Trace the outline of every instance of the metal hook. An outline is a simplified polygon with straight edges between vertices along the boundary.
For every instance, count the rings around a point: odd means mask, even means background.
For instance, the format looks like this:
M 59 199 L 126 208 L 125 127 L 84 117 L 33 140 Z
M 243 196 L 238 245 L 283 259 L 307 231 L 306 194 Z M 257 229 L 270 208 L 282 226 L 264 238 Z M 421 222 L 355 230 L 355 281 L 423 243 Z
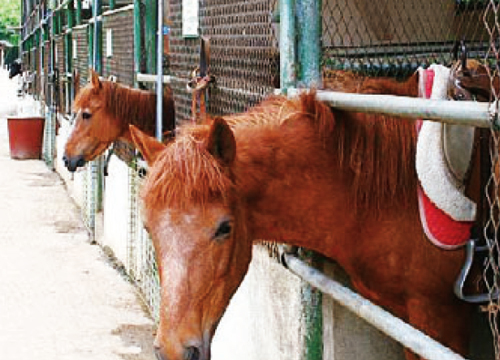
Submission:
M 464 74 L 469 75 L 469 71 L 467 68 L 467 50 L 464 39 L 462 39 L 460 43 L 461 47 L 461 59 L 462 71 Z
M 467 242 L 466 247 L 466 255 L 465 262 L 455 283 L 454 290 L 457 297 L 467 302 L 472 303 L 483 303 L 498 299 L 500 295 L 498 290 L 491 294 L 487 293 L 470 295 L 467 295 L 463 292 L 466 280 L 472 267 L 474 256 L 476 252 L 489 251 L 488 246 L 484 246 L 476 247 L 476 239 L 472 239 Z

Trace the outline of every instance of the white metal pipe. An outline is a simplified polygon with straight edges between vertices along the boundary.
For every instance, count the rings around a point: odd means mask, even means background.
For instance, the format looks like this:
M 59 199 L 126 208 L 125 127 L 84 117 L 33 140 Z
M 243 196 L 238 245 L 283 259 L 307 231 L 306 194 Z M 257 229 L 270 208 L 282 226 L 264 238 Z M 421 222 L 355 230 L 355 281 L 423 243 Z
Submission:
M 317 91 L 317 98 L 322 101 L 326 101 L 330 103 L 332 107 L 348 111 L 352 111 L 370 113 L 382 113 L 399 117 L 424 119 L 448 123 L 488 128 L 492 127 L 496 128 L 500 128 L 500 122 L 496 117 L 497 102 L 490 103 L 467 101 L 458 101 L 436 100 L 390 95 L 362 94 L 356 94 L 328 91 Z M 288 89 L 289 96 L 296 96 L 303 90 L 293 89 Z
M 162 130 L 163 118 L 163 54 L 164 50 L 163 41 L 163 19 L 164 13 L 163 8 L 164 2 L 163 0 L 159 0 L 157 4 L 157 14 L 158 18 L 157 27 L 157 53 L 156 60 L 157 70 L 156 91 L 157 99 L 156 106 L 157 104 L 156 125 L 156 138 L 160 141 L 162 141 L 163 128 Z
M 465 360 L 464 358 L 420 331 L 416 329 L 342 285 L 328 277 L 316 269 L 311 267 L 296 257 L 285 253 L 284 257 L 286 264 L 291 271 L 313 286 L 317 288 L 363 319 L 394 339 L 410 350 L 428 360 Z
M 129 4 L 131 5 L 124 6 L 120 8 L 112 10 L 108 10 L 102 13 L 103 16 L 108 16 L 120 13 L 122 12 L 131 11 L 134 9 L 134 4 Z
M 138 82 L 156 82 L 159 76 L 152 74 L 137 73 L 136 76 L 137 83 Z M 163 75 L 163 83 L 171 83 L 172 77 L 168 75 Z

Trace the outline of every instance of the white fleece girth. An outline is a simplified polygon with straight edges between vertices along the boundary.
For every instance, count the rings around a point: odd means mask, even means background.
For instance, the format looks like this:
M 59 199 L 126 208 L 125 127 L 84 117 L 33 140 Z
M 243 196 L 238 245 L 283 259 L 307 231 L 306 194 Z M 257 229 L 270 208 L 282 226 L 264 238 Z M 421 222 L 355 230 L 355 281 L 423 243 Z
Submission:
M 473 141 L 473 128 L 466 126 L 450 125 L 432 121 L 424 120 L 418 137 L 416 155 L 416 170 L 423 190 L 434 204 L 456 221 L 474 221 L 476 216 L 476 204 L 464 195 L 463 178 L 456 178 L 465 175 L 466 171 L 462 168 L 468 164 L 472 155 Z M 448 79 L 450 75 L 450 69 L 440 65 L 431 65 L 430 69 L 434 70 L 434 78 L 431 99 L 447 99 L 447 93 Z M 458 156 L 449 156 L 450 152 L 460 150 L 458 158 L 467 160 L 457 164 L 455 170 L 450 170 L 450 159 Z M 457 141 L 444 141 L 446 134 L 452 134 L 463 140 Z M 424 69 L 419 69 L 420 84 L 425 80 Z M 444 149 L 445 144 L 449 145 L 454 142 L 453 149 Z M 445 127 L 453 127 L 451 131 Z M 425 92 L 421 93 L 425 96 Z

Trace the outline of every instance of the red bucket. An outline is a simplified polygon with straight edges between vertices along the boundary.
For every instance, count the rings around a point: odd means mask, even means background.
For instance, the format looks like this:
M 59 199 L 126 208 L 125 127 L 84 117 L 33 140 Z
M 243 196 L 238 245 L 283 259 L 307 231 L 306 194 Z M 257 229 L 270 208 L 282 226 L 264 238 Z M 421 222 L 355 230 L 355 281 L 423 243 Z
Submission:
M 44 125 L 44 117 L 30 116 L 32 117 L 8 117 L 8 124 L 9 139 L 10 151 L 10 155 L 12 159 L 40 159 L 41 157 L 43 139 Z

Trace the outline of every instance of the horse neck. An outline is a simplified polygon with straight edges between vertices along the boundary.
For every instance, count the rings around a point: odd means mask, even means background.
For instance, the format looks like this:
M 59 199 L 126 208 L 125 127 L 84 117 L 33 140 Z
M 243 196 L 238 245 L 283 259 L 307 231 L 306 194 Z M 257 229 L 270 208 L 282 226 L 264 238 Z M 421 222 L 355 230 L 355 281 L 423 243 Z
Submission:
M 389 78 L 367 78 L 364 82 L 360 90 L 361 93 L 371 94 L 384 94 L 402 96 L 418 97 L 418 74 L 416 73 L 409 78 L 403 82 L 396 81 L 395 79 Z
M 274 129 L 248 129 L 243 133 L 235 132 L 237 141 L 238 157 L 235 173 L 237 188 L 242 191 L 247 207 L 249 234 L 255 241 L 266 240 L 282 242 L 309 248 L 337 260 L 345 265 L 349 261 L 349 256 L 345 249 L 352 249 L 354 240 L 359 244 L 372 238 L 372 234 L 381 231 L 394 234 L 394 229 L 401 229 L 401 224 L 418 232 L 418 224 L 416 200 L 409 204 L 399 200 L 392 200 L 380 210 L 373 204 L 361 209 L 353 182 L 352 170 L 347 166 L 343 166 L 338 156 L 328 142 L 325 144 L 304 122 L 288 127 L 278 127 Z M 402 194 L 391 194 L 396 198 Z
M 353 221 L 333 214 L 345 214 L 346 204 L 349 200 L 347 176 L 337 167 L 333 166 L 331 157 L 322 147 L 308 142 L 312 139 L 299 140 L 299 133 L 293 134 L 285 129 L 281 131 L 264 130 L 260 132 L 255 129 L 249 129 L 244 135 L 236 132 L 239 155 L 235 170 L 235 176 L 238 189 L 244 192 L 243 198 L 248 207 L 247 212 L 250 236 L 255 240 L 268 240 L 289 243 L 300 246 L 304 246 L 325 253 L 327 249 L 322 249 L 320 239 L 324 239 L 332 227 L 337 229 L 340 234 Z M 293 142 L 287 142 L 291 135 L 296 137 Z
M 128 125 L 134 125 L 149 135 L 154 135 L 155 131 L 156 111 L 156 99 L 155 94 L 142 90 L 129 88 L 115 84 L 116 88 L 112 91 L 108 91 L 108 109 L 121 124 L 125 133 L 128 134 Z

